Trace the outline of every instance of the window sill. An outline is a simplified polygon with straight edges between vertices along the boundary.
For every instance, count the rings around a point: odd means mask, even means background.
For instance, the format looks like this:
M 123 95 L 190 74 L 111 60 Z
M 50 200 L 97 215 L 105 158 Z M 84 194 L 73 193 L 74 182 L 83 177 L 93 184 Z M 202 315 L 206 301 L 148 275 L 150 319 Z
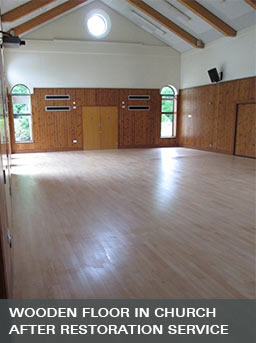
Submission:
M 16 142 L 15 140 L 15 144 L 25 144 L 34 143 L 34 141 L 22 141 Z
M 174 136 L 172 137 L 160 137 L 160 139 L 176 139 L 176 137 Z

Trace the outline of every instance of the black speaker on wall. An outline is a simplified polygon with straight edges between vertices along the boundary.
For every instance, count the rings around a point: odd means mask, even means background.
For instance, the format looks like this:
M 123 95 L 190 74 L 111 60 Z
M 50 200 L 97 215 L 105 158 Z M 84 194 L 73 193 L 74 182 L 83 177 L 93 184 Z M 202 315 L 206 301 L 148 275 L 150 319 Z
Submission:
M 223 72 L 219 72 L 221 73 L 219 74 L 216 68 L 214 68 L 209 70 L 208 69 L 208 73 L 212 83 L 221 81 L 223 77 Z

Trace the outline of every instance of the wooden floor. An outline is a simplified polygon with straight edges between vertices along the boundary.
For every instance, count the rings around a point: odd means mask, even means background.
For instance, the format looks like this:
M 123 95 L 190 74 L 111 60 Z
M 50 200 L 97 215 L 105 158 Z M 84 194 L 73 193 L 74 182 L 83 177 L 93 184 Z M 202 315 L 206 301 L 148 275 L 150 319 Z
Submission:
M 255 160 L 180 148 L 151 149 L 27 154 L 13 156 L 13 201 L 15 245 L 14 250 L 15 284 L 14 297 L 19 298 L 250 298 L 255 296 Z

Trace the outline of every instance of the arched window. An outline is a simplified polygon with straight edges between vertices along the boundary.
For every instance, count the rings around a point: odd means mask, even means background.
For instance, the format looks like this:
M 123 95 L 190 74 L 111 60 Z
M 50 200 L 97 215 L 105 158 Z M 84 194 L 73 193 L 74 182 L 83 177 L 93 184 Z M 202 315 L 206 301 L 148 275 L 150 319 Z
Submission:
M 28 87 L 22 84 L 18 84 L 13 87 L 11 91 L 12 105 L 13 116 L 14 122 L 14 128 L 15 142 L 20 143 L 33 142 L 32 125 L 31 99 L 30 91 Z
M 177 92 L 175 88 L 171 86 L 166 86 L 162 88 L 161 93 L 161 132 L 160 137 L 163 138 L 172 138 L 176 136 L 176 120 L 177 98 Z

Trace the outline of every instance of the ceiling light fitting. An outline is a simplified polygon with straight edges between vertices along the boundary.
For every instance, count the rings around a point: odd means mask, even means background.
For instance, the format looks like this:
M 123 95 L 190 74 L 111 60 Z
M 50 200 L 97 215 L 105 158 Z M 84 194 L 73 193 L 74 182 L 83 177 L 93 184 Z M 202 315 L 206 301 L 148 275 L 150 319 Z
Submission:
M 147 19 L 135 11 L 133 10 L 131 11 L 133 14 L 133 15 L 139 18 L 144 21 L 147 25 L 150 25 L 153 29 L 158 31 L 162 33 L 163 35 L 167 33 L 166 32 L 153 23 L 151 22 Z
M 190 21 L 191 19 L 191 18 L 178 8 L 172 4 L 168 1 L 166 0 L 162 0 L 170 7 L 171 7 L 173 14 L 176 14 L 177 18 L 178 18 L 182 19 L 186 21 Z

